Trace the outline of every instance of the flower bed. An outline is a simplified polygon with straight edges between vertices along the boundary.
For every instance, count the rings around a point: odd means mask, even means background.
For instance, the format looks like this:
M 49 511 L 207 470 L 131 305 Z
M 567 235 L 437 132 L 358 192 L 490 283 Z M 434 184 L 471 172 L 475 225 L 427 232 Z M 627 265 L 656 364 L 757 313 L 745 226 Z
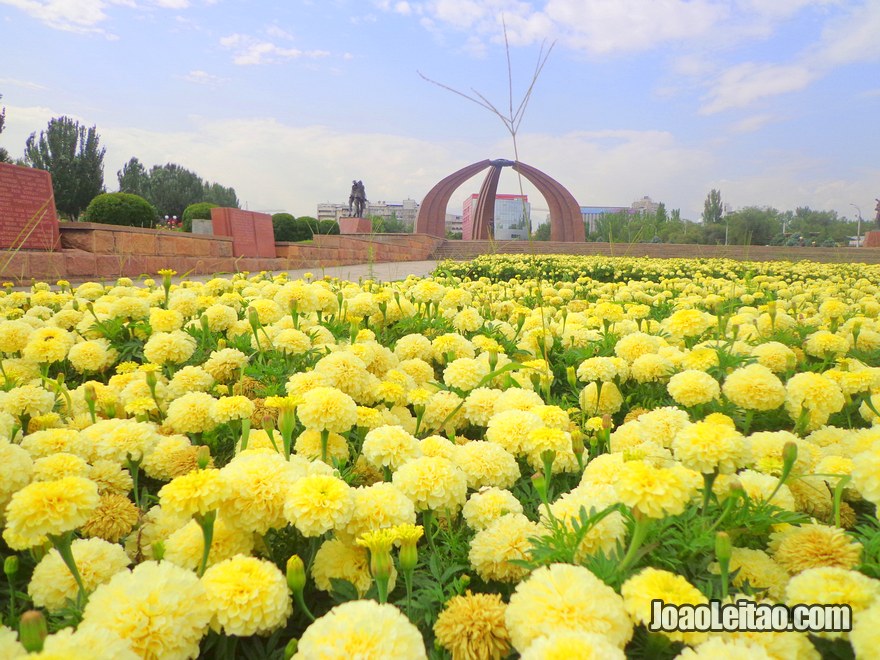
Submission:
M 0 294 L 0 519 L 6 584 L 0 588 L 0 657 L 18 657 L 28 649 L 62 657 L 163 658 L 211 657 L 522 658 L 717 658 L 871 657 L 880 645 L 880 423 L 880 269 L 842 265 L 504 256 L 441 265 L 435 277 L 393 283 L 296 280 L 264 274 L 171 285 L 171 270 L 157 281 L 47 285 Z M 751 632 L 655 629 L 657 605 L 742 604 L 743 598 L 759 604 L 835 604 L 850 607 L 851 631 Z

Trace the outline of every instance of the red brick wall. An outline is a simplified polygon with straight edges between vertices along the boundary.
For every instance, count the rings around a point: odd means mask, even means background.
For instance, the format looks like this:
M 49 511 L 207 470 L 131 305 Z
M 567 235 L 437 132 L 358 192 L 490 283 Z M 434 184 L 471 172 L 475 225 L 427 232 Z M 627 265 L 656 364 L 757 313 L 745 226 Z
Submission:
M 50 172 L 4 163 L 0 163 L 0 249 L 56 250 L 58 246 L 59 233 Z

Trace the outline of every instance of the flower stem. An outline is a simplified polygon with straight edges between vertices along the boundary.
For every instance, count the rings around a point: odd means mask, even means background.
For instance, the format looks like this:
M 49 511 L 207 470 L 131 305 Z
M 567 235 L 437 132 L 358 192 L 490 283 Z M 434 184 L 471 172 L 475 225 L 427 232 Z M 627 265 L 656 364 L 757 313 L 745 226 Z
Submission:
M 703 499 L 702 503 L 701 514 L 705 515 L 707 511 L 711 497 L 713 485 L 718 475 L 718 469 L 711 473 L 703 473 L 704 486 L 703 491 Z
M 630 567 L 635 560 L 639 550 L 644 541 L 650 526 L 650 519 L 643 517 L 635 510 L 636 517 L 629 548 L 618 567 L 618 572 L 622 574 Z
M 329 464 L 327 458 L 328 460 L 328 452 L 329 436 L 330 432 L 327 428 L 320 431 L 321 453 L 321 460 L 325 463 Z
M 217 514 L 216 509 L 203 514 L 196 514 L 194 517 L 202 529 L 204 546 L 201 560 L 197 574 L 200 578 L 203 575 L 206 569 L 213 539 L 214 524 Z
M 67 532 L 59 536 L 49 535 L 49 537 L 67 567 L 70 571 L 78 587 L 78 592 L 76 601 L 77 607 L 81 609 L 84 606 L 87 599 L 87 592 L 80 573 L 76 565 L 71 546 L 72 542 L 72 532 Z

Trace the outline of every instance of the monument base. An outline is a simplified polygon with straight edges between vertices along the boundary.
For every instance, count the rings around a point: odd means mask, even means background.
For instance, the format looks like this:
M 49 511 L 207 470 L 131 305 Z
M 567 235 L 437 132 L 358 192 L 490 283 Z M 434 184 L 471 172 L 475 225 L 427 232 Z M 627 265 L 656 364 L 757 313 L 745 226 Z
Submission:
M 871 231 L 867 231 L 864 236 L 863 242 L 863 246 L 866 247 L 880 248 L 880 231 L 875 230 Z
M 354 217 L 343 217 L 338 220 L 340 230 L 340 234 L 367 234 L 372 233 L 372 224 L 371 219 Z

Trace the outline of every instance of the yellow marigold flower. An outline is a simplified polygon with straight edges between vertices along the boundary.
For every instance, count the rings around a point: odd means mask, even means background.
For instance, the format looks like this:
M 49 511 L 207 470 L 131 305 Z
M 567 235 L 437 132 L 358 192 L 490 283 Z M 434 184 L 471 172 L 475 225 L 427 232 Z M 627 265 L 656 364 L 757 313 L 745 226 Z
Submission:
M 880 447 L 857 454 L 853 460 L 854 466 L 852 472 L 853 485 L 864 498 L 880 507 Z
M 652 353 L 647 353 L 640 356 L 633 361 L 631 365 L 631 375 L 633 379 L 640 383 L 655 382 L 662 382 L 674 372 L 675 366 L 671 360 L 658 354 Z
M 702 334 L 715 323 L 715 318 L 711 315 L 696 309 L 682 309 L 675 312 L 665 320 L 665 324 L 671 334 L 681 337 L 696 337 Z
M 214 383 L 214 378 L 203 367 L 188 365 L 176 371 L 167 387 L 167 398 L 171 399 L 175 399 L 191 392 L 205 392 L 209 390 Z
M 42 327 L 32 332 L 29 336 L 27 342 L 22 351 L 22 356 L 31 361 L 43 364 L 57 362 L 65 359 L 74 342 L 74 336 L 69 332 L 61 328 L 53 327 Z
M 542 530 L 539 525 L 530 521 L 523 514 L 511 514 L 502 516 L 477 533 L 472 540 L 469 553 L 470 564 L 484 581 L 494 580 L 512 583 L 519 581 L 529 573 L 528 568 L 512 563 L 512 560 L 527 560 L 532 547 L 530 539 L 541 535 Z
M 630 363 L 634 362 L 637 358 L 645 354 L 651 353 L 655 353 L 665 342 L 659 337 L 641 332 L 634 332 L 622 337 L 615 345 L 615 354 Z
M 90 596 L 79 631 L 85 632 L 103 628 L 111 630 L 130 643 L 133 651 L 141 658 L 149 659 L 194 657 L 198 654 L 200 641 L 211 618 L 211 612 L 206 601 L 204 588 L 199 579 L 192 571 L 181 568 L 169 562 L 150 562 L 141 563 L 131 571 L 118 572 L 110 581 L 98 587 Z
M 354 500 L 351 488 L 342 480 L 332 476 L 322 475 L 311 475 L 299 479 L 288 488 L 284 508 L 284 516 L 305 536 L 318 536 L 333 529 L 342 529 L 352 517 L 354 506 Z
M 45 414 L 51 411 L 55 403 L 55 395 L 41 387 L 34 385 L 26 384 L 9 390 L 0 401 L 0 410 L 16 418 L 26 415 L 33 417 Z
M 526 455 L 529 465 L 536 470 L 541 470 L 544 466 L 542 454 L 550 450 L 555 453 L 551 469 L 554 474 L 562 472 L 572 472 L 578 469 L 578 463 L 574 451 L 570 433 L 554 428 L 540 428 L 529 432 L 523 443 L 522 450 Z
M 355 540 L 356 544 L 361 547 L 367 548 L 371 554 L 388 553 L 398 539 L 396 527 L 368 531 L 364 533 Z
M 300 420 L 307 429 L 313 429 L 318 431 L 327 430 L 337 433 L 343 433 L 351 429 L 357 423 L 357 404 L 350 396 L 332 387 L 318 387 L 302 395 L 302 401 L 297 408 L 297 414 Z
M 78 586 L 71 573 L 56 549 L 52 548 L 40 561 L 34 569 L 28 590 L 36 606 L 45 608 L 51 612 L 57 612 L 68 606 L 68 601 L 77 598 Z M 116 574 L 125 569 L 131 562 L 121 546 L 94 537 L 93 539 L 75 539 L 70 546 L 76 565 L 87 591 L 92 592 L 101 584 L 108 581 Z
M 184 568 L 195 571 L 200 565 L 204 549 L 204 538 L 202 528 L 194 519 L 172 530 L 151 530 L 149 536 L 153 536 L 159 531 L 167 531 L 167 538 L 158 538 L 164 541 L 164 559 Z M 215 519 L 207 567 L 238 555 L 249 555 L 254 547 L 255 539 L 251 533 L 229 523 L 222 514 Z
M 855 569 L 860 562 L 862 551 L 861 544 L 853 540 L 842 529 L 823 525 L 811 524 L 797 527 L 793 526 L 781 531 L 771 534 L 769 548 L 773 554 L 773 559 L 792 574 L 796 574 L 810 568 L 831 567 L 846 569 Z
M 510 488 L 521 476 L 520 469 L 515 457 L 498 444 L 491 442 L 472 441 L 454 448 L 449 457 L 465 474 L 468 487 L 475 490 L 487 486 L 495 486 L 501 488 Z
M 369 531 L 385 528 L 395 527 L 404 524 L 413 524 L 416 520 L 416 514 L 414 502 L 392 483 L 380 482 L 370 486 L 353 489 L 354 506 L 353 513 L 349 521 L 345 525 L 344 530 L 337 530 L 337 535 L 343 536 L 347 539 L 354 539 Z M 340 531 L 345 533 L 340 535 Z
M 321 432 L 315 429 L 308 428 L 295 438 L 294 451 L 298 454 L 312 460 L 320 459 L 322 455 Z M 344 462 L 349 458 L 350 452 L 348 442 L 341 434 L 329 432 L 327 451 L 328 459 Z
M 272 563 L 252 557 L 239 555 L 213 565 L 207 570 L 202 578 L 208 604 L 212 612 L 212 627 L 216 630 L 222 629 L 226 635 L 247 636 L 267 633 L 283 626 L 292 612 L 292 606 L 285 575 Z
M 525 660 L 624 660 L 626 656 L 623 651 L 612 644 L 605 636 L 595 633 L 568 631 L 554 633 L 538 638 L 522 653 L 521 658 Z
M 171 332 L 158 332 L 152 334 L 143 349 L 145 358 L 155 364 L 161 365 L 170 364 L 179 364 L 188 360 L 194 352 L 196 347 L 196 341 L 192 336 L 181 330 L 176 330 Z
M 160 489 L 159 494 L 160 504 L 166 512 L 184 517 L 188 517 L 197 513 L 202 515 L 217 508 L 231 496 L 231 486 L 224 472 L 214 469 L 197 470 L 175 478 Z
M 253 414 L 255 407 L 254 403 L 244 396 L 237 395 L 220 397 L 217 401 L 214 410 L 214 415 L 217 421 L 222 424 L 234 420 L 240 420 L 248 418 Z
M 686 407 L 690 407 L 711 402 L 720 396 L 720 387 L 717 381 L 711 376 L 703 371 L 693 370 L 687 370 L 672 376 L 667 386 L 667 390 L 674 400 L 679 404 Z
M 32 483 L 14 493 L 6 509 L 6 525 L 2 537 L 13 550 L 23 550 L 46 543 L 49 535 L 60 535 L 77 528 L 87 521 L 98 506 L 100 501 L 96 484 L 90 480 L 82 477 L 65 477 L 59 480 Z
M 658 599 L 673 605 L 695 605 L 708 603 L 708 599 L 682 576 L 667 571 L 648 567 L 629 578 L 621 587 L 621 593 L 626 611 L 635 623 L 648 626 L 652 618 L 652 601 Z M 703 633 L 662 632 L 673 641 L 681 641 L 692 644 L 706 638 Z
M 202 368 L 206 371 L 218 382 L 227 383 L 233 380 L 234 375 L 242 369 L 248 362 L 248 358 L 246 354 L 234 348 L 225 348 L 212 352 L 207 360 L 203 363 Z
M 93 462 L 97 460 L 111 460 L 123 465 L 130 458 L 136 461 L 151 451 L 160 438 L 153 424 L 126 419 L 109 419 L 99 421 L 80 432 L 80 445 L 86 449 L 86 458 Z
M 791 605 L 800 603 L 809 604 L 833 604 L 850 605 L 855 619 L 862 612 L 876 603 L 880 597 L 880 581 L 868 577 L 856 571 L 832 567 L 810 568 L 791 578 L 786 589 L 786 603 Z M 817 633 L 818 636 L 834 639 L 844 636 L 846 633 Z
M 88 478 L 95 482 L 98 487 L 99 494 L 115 494 L 127 496 L 133 487 L 133 481 L 129 472 L 114 461 L 100 459 L 93 462 L 89 467 Z
M 484 361 L 471 358 L 460 358 L 448 363 L 443 372 L 443 381 L 446 385 L 465 391 L 470 391 L 475 389 L 489 372 L 488 365 Z
M 779 479 L 747 468 L 736 475 L 740 484 L 750 499 L 757 502 L 766 501 L 775 490 L 776 493 L 770 503 L 781 508 L 791 511 L 795 510 L 795 502 L 790 488 L 784 484 L 776 491 Z
M 154 307 L 150 309 L 149 318 L 149 325 L 154 333 L 161 332 L 170 332 L 182 329 L 184 321 L 183 315 L 179 311 L 173 310 L 168 310 Z
M 532 391 L 520 388 L 512 388 L 503 391 L 496 401 L 495 406 L 495 413 L 499 414 L 504 412 L 513 410 L 528 411 L 532 410 L 535 406 L 544 405 L 544 402 L 538 394 Z
M 473 594 L 468 590 L 464 596 L 455 596 L 446 602 L 434 625 L 436 639 L 455 659 L 500 660 L 507 657 L 510 652 L 510 638 L 505 625 L 506 605 L 498 594 Z
M 783 373 L 795 368 L 797 361 L 797 355 L 787 346 L 779 342 L 767 342 L 756 345 L 752 350 L 752 355 L 757 359 L 758 363 L 776 373 Z
M 667 516 L 680 514 L 699 486 L 700 480 L 697 474 L 679 465 L 668 468 L 658 468 L 641 461 L 625 461 L 620 471 L 618 479 L 614 486 L 621 501 L 628 506 L 651 518 L 662 518 Z
M 563 522 L 569 530 L 573 530 L 575 521 L 580 522 L 582 511 L 588 516 L 593 512 L 599 512 L 617 503 L 617 495 L 610 486 L 591 485 L 587 487 L 578 487 L 563 495 L 550 505 L 550 512 L 556 520 Z M 601 552 L 608 556 L 624 541 L 626 534 L 626 527 L 622 514 L 616 511 L 611 513 L 590 528 L 583 537 L 577 549 L 576 559 L 580 561 L 589 555 Z M 546 513 L 542 512 L 541 519 L 542 523 L 549 528 L 550 524 Z
M 440 432 L 450 432 L 463 426 L 465 422 L 464 414 L 460 407 L 464 400 L 452 391 L 439 391 L 432 395 L 425 408 L 422 420 L 424 428 Z
M 89 467 L 85 460 L 73 454 L 63 452 L 36 459 L 33 464 L 33 481 L 53 481 L 68 476 L 88 477 L 88 471 Z
M 176 399 L 169 404 L 165 422 L 174 432 L 183 434 L 194 433 L 201 433 L 212 430 L 219 424 L 216 415 L 217 399 L 204 392 L 189 392 Z
M 869 658 L 880 646 L 880 601 L 858 613 L 854 618 L 852 631 L 849 636 L 856 658 Z
M 536 569 L 529 577 L 518 584 L 510 600 L 505 616 L 513 647 L 522 653 L 536 640 L 542 636 L 564 632 L 585 632 L 603 635 L 614 646 L 621 648 L 631 639 L 633 631 L 632 623 L 626 612 L 623 599 L 586 568 L 565 564 L 553 564 Z
M 523 410 L 509 410 L 494 414 L 489 421 L 485 436 L 486 440 L 499 444 L 512 454 L 516 455 L 522 452 L 522 444 L 530 431 L 544 427 L 543 421 L 536 414 Z
M 362 447 L 362 454 L 369 464 L 379 468 L 386 467 L 396 469 L 407 461 L 421 456 L 421 450 L 417 439 L 400 426 L 391 426 L 385 425 L 372 430 L 366 434 Z
M 353 544 L 349 544 L 337 539 L 331 539 L 324 542 L 318 550 L 312 563 L 311 572 L 317 588 L 329 593 L 333 588 L 331 580 L 336 579 L 346 580 L 354 586 L 360 597 L 364 596 L 372 586 L 373 578 L 370 572 L 370 558 L 366 548 Z M 388 588 L 392 592 L 396 582 L 397 573 L 392 565 Z
M 607 414 L 613 414 L 619 411 L 623 403 L 623 398 L 617 386 L 614 382 L 607 382 L 603 383 L 600 391 L 597 382 L 591 382 L 582 390 L 579 396 L 579 402 L 582 410 L 586 413 L 592 416 L 599 416 Z
M 0 322 L 0 352 L 9 355 L 22 351 L 27 344 L 28 339 L 35 329 L 30 324 L 20 320 L 5 320 Z
M 109 340 L 103 339 L 96 339 L 78 343 L 71 347 L 67 356 L 75 370 L 80 373 L 99 372 L 106 370 L 115 362 L 118 354 L 116 350 L 111 347 Z
M 717 470 L 721 473 L 730 473 L 749 463 L 751 456 L 748 443 L 739 432 L 724 425 L 701 421 L 679 430 L 672 443 L 672 448 L 676 458 L 687 468 L 706 474 L 712 473 Z
M 138 656 L 133 652 L 129 642 L 120 638 L 118 634 L 110 630 L 94 628 L 86 630 L 79 629 L 75 631 L 71 628 L 64 628 L 48 636 L 44 641 L 43 651 L 33 655 L 34 660 L 91 660 L 94 656 L 94 649 L 100 649 L 102 656 L 116 660 L 138 660 Z
M 774 601 L 782 601 L 790 577 L 787 571 L 762 550 L 733 547 L 731 554 L 729 569 L 733 586 L 741 588 L 747 583 L 753 591 L 762 591 Z M 716 563 L 712 563 L 709 569 L 715 574 L 720 574 L 720 566 Z
M 297 653 L 293 656 L 298 660 L 306 660 L 312 658 L 406 658 L 412 660 L 423 660 L 427 658 L 421 633 L 396 607 L 390 604 L 380 604 L 372 600 L 358 600 L 344 603 L 335 607 L 308 627 L 299 640 Z
M 609 382 L 616 379 L 621 381 L 626 380 L 629 374 L 629 365 L 623 358 L 617 357 L 592 357 L 582 362 L 577 369 L 577 376 L 579 380 L 586 382 Z
M 809 335 L 803 345 L 803 349 L 807 354 L 823 359 L 845 354 L 849 349 L 849 344 L 845 337 L 837 335 L 825 330 L 820 330 Z
M 760 364 L 751 364 L 736 370 L 726 378 L 722 388 L 724 395 L 740 408 L 751 410 L 772 410 L 779 407 L 786 399 L 786 392 L 785 387 L 776 375 L 766 367 Z
M 778 656 L 772 655 L 762 646 L 758 642 L 746 639 L 713 637 L 693 648 L 685 648 L 677 658 L 683 660 L 772 660 Z
M 785 409 L 793 420 L 798 421 L 803 410 L 808 411 L 808 430 L 815 430 L 826 423 L 830 415 L 841 410 L 846 402 L 839 386 L 832 380 L 818 373 L 804 372 L 793 375 L 786 383 Z
M 472 424 L 480 426 L 486 426 L 495 411 L 495 405 L 502 393 L 500 390 L 483 387 L 471 390 L 465 400 L 463 408 L 466 419 Z
M 192 445 L 188 437 L 184 435 L 178 435 L 163 436 L 156 444 L 151 451 L 146 454 L 141 466 L 150 477 L 164 481 L 168 481 L 176 477 L 183 475 L 197 468 L 197 456 L 199 448 Z
M 417 511 L 430 510 L 440 511 L 449 510 L 456 513 L 466 500 L 467 486 L 467 478 L 464 472 L 448 459 L 427 456 L 413 459 L 398 467 L 393 476 L 391 483 L 413 501 Z
M 706 347 L 696 347 L 686 353 L 682 360 L 681 366 L 687 370 L 692 370 L 705 371 L 719 364 L 719 360 L 717 350 Z
M 139 520 L 139 509 L 124 495 L 113 493 L 108 493 L 100 495 L 100 503 L 92 515 L 82 526 L 82 534 L 87 537 L 97 537 L 106 541 L 117 542 L 126 536 L 132 530 Z

